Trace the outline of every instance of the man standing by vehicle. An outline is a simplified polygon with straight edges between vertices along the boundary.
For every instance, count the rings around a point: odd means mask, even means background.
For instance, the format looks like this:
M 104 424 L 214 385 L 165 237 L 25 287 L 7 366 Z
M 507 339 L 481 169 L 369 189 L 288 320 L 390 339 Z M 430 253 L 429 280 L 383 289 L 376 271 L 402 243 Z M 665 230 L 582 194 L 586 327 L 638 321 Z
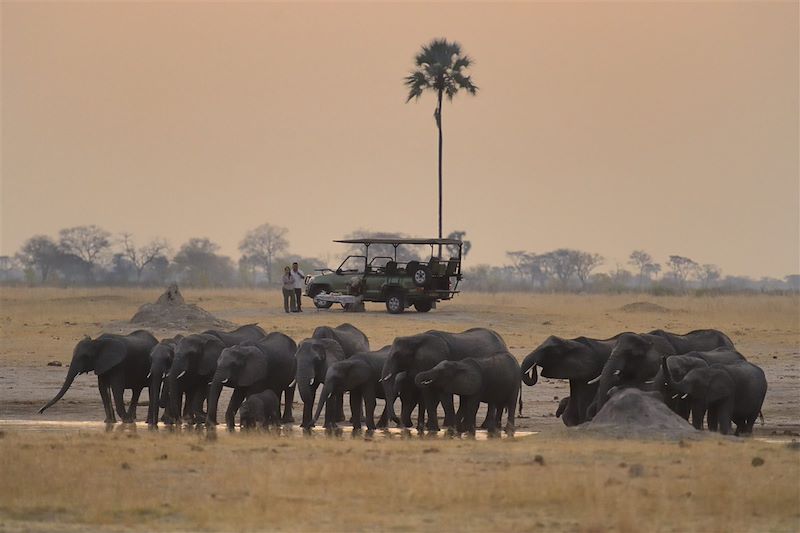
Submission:
M 291 274 L 293 278 L 294 282 L 294 290 L 296 298 L 296 312 L 302 312 L 301 301 L 302 295 L 302 291 L 304 287 L 305 279 L 305 275 L 303 271 L 299 270 L 299 266 L 297 262 L 292 263 L 292 269 Z

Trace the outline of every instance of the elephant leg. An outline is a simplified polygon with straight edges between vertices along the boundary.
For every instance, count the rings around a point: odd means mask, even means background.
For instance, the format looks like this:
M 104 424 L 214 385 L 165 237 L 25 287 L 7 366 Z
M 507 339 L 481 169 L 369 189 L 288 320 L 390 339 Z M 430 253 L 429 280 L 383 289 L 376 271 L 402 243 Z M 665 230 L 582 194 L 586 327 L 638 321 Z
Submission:
M 414 391 L 409 391 L 406 393 L 401 395 L 401 407 L 400 426 L 408 428 L 413 427 L 412 416 L 414 409 L 418 403 L 418 394 Z
M 208 387 L 204 386 L 200 386 L 193 394 L 190 415 L 195 422 L 199 424 L 206 422 L 206 415 L 203 411 L 203 404 L 206 400 L 208 395 Z
M 440 398 L 442 406 L 444 411 L 444 415 L 443 426 L 446 428 L 455 427 L 455 410 L 454 405 L 453 394 L 449 393 L 442 393 Z
M 295 385 L 288 387 L 284 390 L 285 405 L 284 408 L 284 413 L 282 419 L 282 423 L 290 423 L 294 422 L 292 411 L 292 406 L 294 397 L 295 389 Z
M 515 431 L 515 409 L 514 409 L 517 397 L 516 393 L 510 398 L 506 405 L 506 409 L 508 410 L 506 425 L 504 429 L 505 433 L 509 436 L 513 436 Z
M 159 407 L 159 402 L 155 400 L 156 393 L 152 389 L 152 387 L 148 387 L 148 394 L 149 400 L 148 411 L 146 421 L 147 425 L 157 425 L 158 421 Z
M 124 382 L 121 375 L 116 377 L 116 375 L 109 379 L 109 383 L 111 390 L 115 410 L 122 422 L 127 423 L 132 422 L 129 417 L 124 404 Z
M 105 423 L 116 423 L 116 420 L 113 409 L 109 392 L 109 387 L 105 378 L 101 376 L 98 376 L 98 386 L 105 413 Z
M 388 400 L 384 404 L 384 408 L 378 421 L 376 424 L 376 428 L 387 428 L 389 424 L 391 418 Z
M 233 392 L 225 414 L 226 425 L 229 430 L 235 430 L 235 415 L 245 398 L 245 394 L 243 390 L 237 387 Z
M 472 435 L 475 435 L 476 431 L 476 420 L 477 414 L 480 404 L 480 400 L 477 398 L 470 398 L 466 400 L 465 411 L 465 415 L 466 417 L 464 422 L 465 430 Z
M 713 431 L 716 432 L 718 429 L 718 410 L 719 410 L 717 406 L 710 406 L 707 411 L 707 423 L 709 431 Z
M 324 428 L 328 429 L 332 429 L 336 428 L 339 417 L 339 406 L 336 398 L 342 397 L 338 393 L 334 393 L 329 397 L 325 403 L 325 413 Z M 324 388 L 323 393 L 324 395 Z
M 361 389 L 357 389 L 350 390 L 350 401 L 352 420 L 353 429 L 361 429 L 362 419 L 362 409 L 363 395 Z
M 363 400 L 365 408 L 364 415 L 365 413 L 365 424 L 368 430 L 374 430 L 376 426 L 374 420 L 374 416 L 376 405 L 376 396 L 374 388 L 366 388 L 363 394 Z
M 341 422 L 345 421 L 344 408 L 343 409 L 344 401 L 344 393 L 336 394 L 335 401 L 336 410 L 335 417 L 335 422 Z
M 423 397 L 425 405 L 427 417 L 426 430 L 439 432 L 440 428 L 438 422 L 438 415 L 437 410 L 439 401 L 438 400 L 438 395 L 426 389 L 423 393 Z
M 497 404 L 491 402 L 487 404 L 487 413 L 485 421 L 487 431 L 491 434 L 496 434 L 498 425 L 497 422 Z
M 695 429 L 699 430 L 703 430 L 703 418 L 706 411 L 706 407 L 704 402 L 698 401 L 694 401 L 692 404 L 692 422 Z
M 134 388 L 132 391 L 132 396 L 128 411 L 128 416 L 132 421 L 136 421 L 136 411 L 138 404 L 139 399 L 142 389 L 143 388 Z

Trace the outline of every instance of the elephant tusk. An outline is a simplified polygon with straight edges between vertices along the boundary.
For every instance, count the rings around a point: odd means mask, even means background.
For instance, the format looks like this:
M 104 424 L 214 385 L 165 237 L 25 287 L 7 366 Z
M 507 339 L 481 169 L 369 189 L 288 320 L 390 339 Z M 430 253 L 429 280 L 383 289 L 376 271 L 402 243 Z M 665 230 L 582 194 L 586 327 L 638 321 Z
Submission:
M 686 399 L 686 398 L 688 395 L 689 394 L 685 394 L 681 396 L 681 399 Z
M 679 397 L 679 393 L 678 395 L 677 393 L 673 395 L 672 398 L 673 400 Z
M 643 383 L 648 384 L 653 384 L 654 382 L 654 380 L 648 380 L 650 381 L 646 381 Z
M 147 377 L 146 375 L 146 379 L 150 379 L 152 374 L 152 372 L 148 372 Z
M 179 379 L 179 378 L 183 377 L 186 372 L 185 370 L 183 371 L 182 371 L 178 374 L 177 378 Z
M 589 381 L 587 384 L 594 384 L 598 382 L 600 380 L 601 376 L 597 376 L 597 377 Z
M 423 380 L 422 383 L 424 385 L 428 385 L 432 383 L 434 381 L 432 380 Z
M 379 381 L 383 382 L 388 381 L 392 376 L 392 374 L 388 374 L 388 375 L 384 377 Z
M 621 370 L 618 370 L 614 371 L 612 375 L 617 376 L 621 374 Z
M 288 388 L 294 387 L 296 384 L 296 380 L 293 380 L 288 386 Z
M 534 379 L 535 366 L 532 366 L 527 373 L 528 373 L 529 378 L 532 380 Z
M 311 378 L 309 381 L 309 385 L 312 386 L 314 385 L 314 378 Z
M 227 378 L 221 381 L 223 382 L 220 382 L 224 384 L 228 383 L 229 379 L 230 378 Z

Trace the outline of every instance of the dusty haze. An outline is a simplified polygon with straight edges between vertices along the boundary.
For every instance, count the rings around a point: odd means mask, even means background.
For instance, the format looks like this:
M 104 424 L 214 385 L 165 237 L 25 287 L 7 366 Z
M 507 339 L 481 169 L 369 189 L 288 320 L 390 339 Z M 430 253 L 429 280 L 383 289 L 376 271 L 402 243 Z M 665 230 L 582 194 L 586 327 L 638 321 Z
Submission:
M 472 73 L 481 90 L 477 98 L 461 95 L 444 109 L 445 230 L 465 229 L 474 246 L 469 262 L 503 263 L 505 250 L 573 247 L 604 254 L 608 264 L 624 263 L 631 249 L 644 248 L 661 260 L 674 253 L 721 265 L 726 273 L 781 276 L 799 269 L 798 86 L 798 4 L 634 4 L 438 5 L 124 4 L 21 4 L 2 2 L 2 253 L 13 254 L 28 236 L 93 222 L 115 232 L 130 231 L 141 241 L 162 234 L 176 247 L 189 237 L 208 236 L 232 256 L 245 231 L 265 222 L 289 227 L 292 251 L 308 256 L 340 252 L 330 241 L 360 227 L 432 236 L 436 229 L 436 137 L 431 94 L 407 106 L 402 82 L 420 45 L 436 35 L 458 40 L 476 60 Z

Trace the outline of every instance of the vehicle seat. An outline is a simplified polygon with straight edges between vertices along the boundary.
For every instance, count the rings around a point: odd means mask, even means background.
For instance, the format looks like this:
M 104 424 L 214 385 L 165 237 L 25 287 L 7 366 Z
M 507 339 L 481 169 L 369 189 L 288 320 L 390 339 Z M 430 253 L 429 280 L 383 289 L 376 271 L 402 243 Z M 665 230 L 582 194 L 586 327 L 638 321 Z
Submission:
M 396 262 L 394 261 L 390 261 L 386 263 L 385 267 L 385 271 L 387 275 L 397 275 L 398 273 L 398 266 Z
M 458 259 L 450 258 L 447 263 L 446 269 L 445 276 L 448 277 L 455 275 L 456 270 L 459 263 Z
M 439 265 L 440 263 L 439 259 L 434 257 L 429 260 L 428 264 L 428 268 L 432 276 L 436 276 L 435 277 L 440 275 L 439 269 Z

